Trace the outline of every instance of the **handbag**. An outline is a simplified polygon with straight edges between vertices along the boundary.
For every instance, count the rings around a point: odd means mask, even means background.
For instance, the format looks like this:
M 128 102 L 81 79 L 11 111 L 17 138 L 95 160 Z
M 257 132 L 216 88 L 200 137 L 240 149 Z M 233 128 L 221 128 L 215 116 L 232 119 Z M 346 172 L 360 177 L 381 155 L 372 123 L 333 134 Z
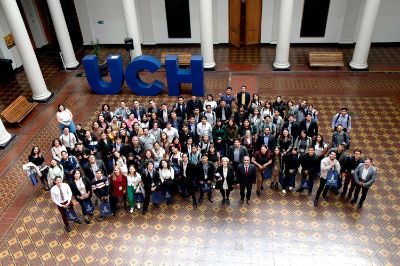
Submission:
M 327 176 L 326 179 L 326 185 L 328 186 L 335 187 L 335 189 L 338 185 L 338 180 L 339 175 L 337 171 L 333 170 L 328 170 Z
M 211 191 L 211 185 L 208 183 L 203 183 L 201 186 L 202 191 L 205 193 L 207 193 Z
M 77 221 L 78 219 L 78 217 L 74 209 L 70 208 L 66 208 L 65 210 L 65 214 L 69 222 L 70 221 Z
M 263 179 L 266 180 L 270 179 L 272 176 L 272 168 L 266 168 L 263 172 Z
M 85 211 L 85 213 L 93 213 L 94 209 L 94 207 L 91 200 L 83 200 L 82 203 L 83 206 L 82 206 Z
M 112 215 L 110 203 L 109 201 L 102 201 L 100 205 L 100 210 L 101 216 L 105 217 L 110 216 Z

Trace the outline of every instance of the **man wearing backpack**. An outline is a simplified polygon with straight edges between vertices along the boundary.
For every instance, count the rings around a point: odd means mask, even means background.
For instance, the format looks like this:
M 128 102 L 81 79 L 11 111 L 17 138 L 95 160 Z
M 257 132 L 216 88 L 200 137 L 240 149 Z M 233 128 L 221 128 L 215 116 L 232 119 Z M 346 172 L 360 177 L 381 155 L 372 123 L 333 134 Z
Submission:
M 333 118 L 332 123 L 332 130 L 335 130 L 338 125 L 340 125 L 343 127 L 343 131 L 349 133 L 352 127 L 352 121 L 351 117 L 348 113 L 348 108 L 344 107 L 342 109 L 341 107 L 341 112 L 336 114 Z
M 64 173 L 64 175 L 69 183 L 72 182 L 73 178 L 72 174 L 75 169 L 79 168 L 79 165 L 77 160 L 75 156 L 71 155 L 68 155 L 67 151 L 62 151 L 61 154 L 61 159 L 60 163 L 63 167 Z

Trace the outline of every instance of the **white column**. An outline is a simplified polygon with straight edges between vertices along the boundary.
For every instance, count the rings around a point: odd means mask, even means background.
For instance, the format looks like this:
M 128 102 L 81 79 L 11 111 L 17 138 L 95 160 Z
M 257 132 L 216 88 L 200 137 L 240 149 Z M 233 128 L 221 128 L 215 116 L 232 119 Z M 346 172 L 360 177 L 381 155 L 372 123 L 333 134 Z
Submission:
M 212 0 L 200 0 L 200 19 L 201 41 L 201 54 L 203 57 L 204 64 L 204 68 L 214 68 L 216 64 L 214 60 L 213 43 L 213 15 L 212 4 L 213 6 Z
M 55 30 L 58 42 L 62 53 L 64 62 L 64 66 L 68 69 L 72 69 L 78 66 L 79 63 L 76 59 L 69 33 L 68 29 L 63 12 L 60 0 L 47 0 L 48 5 Z
M 135 0 L 122 0 L 126 28 L 127 36 L 128 37 L 133 39 L 133 41 L 134 48 L 130 53 L 132 61 L 135 57 L 142 55 L 141 44 L 139 29 L 139 25 L 136 11 Z
M 33 100 L 44 101 L 48 99 L 52 95 L 47 89 L 42 73 L 33 48 L 23 21 L 20 11 L 16 2 L 16 0 L 0 0 L 1 5 L 14 38 L 15 43 L 21 58 L 28 80 L 30 86 L 32 90 Z
M 360 22 L 360 26 L 355 48 L 352 59 L 349 65 L 352 70 L 365 70 L 369 68 L 367 62 L 372 39 L 376 21 L 378 14 L 381 0 L 366 0 L 366 1 L 362 17 Z
M 289 57 L 290 42 L 292 21 L 293 13 L 293 8 L 294 0 L 281 0 L 279 20 L 278 35 L 276 50 L 276 54 L 275 61 L 273 64 L 274 70 L 287 70 L 290 68 Z
M 10 133 L 8 133 L 3 124 L 2 120 L 0 118 L 0 146 L 4 146 L 5 145 L 11 140 L 12 136 Z

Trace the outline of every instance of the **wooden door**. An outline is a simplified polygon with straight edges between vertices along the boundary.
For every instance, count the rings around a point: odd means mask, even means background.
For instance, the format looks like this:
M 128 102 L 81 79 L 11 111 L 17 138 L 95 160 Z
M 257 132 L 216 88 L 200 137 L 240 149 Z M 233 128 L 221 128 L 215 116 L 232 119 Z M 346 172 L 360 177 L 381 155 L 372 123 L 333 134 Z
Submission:
M 262 0 L 247 0 L 246 3 L 246 18 L 245 43 L 246 45 L 255 44 L 259 44 L 261 39 L 261 27 L 262 5 Z
M 229 0 L 229 40 L 230 44 L 236 47 L 240 47 L 240 29 L 241 9 L 241 0 Z

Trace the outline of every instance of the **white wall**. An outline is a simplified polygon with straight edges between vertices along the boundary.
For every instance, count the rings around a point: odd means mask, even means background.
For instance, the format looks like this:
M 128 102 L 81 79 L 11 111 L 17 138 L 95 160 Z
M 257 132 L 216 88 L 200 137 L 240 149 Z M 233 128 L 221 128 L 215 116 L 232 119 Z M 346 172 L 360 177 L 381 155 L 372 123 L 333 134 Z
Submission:
M 4 36 L 5 36 L 11 33 L 11 31 L 8 24 L 3 11 L 2 7 L 0 5 L 0 45 L 1 53 L 4 59 L 10 59 L 13 61 L 12 65 L 14 69 L 19 67 L 22 66 L 22 62 L 16 46 L 10 49 L 8 49 L 4 41 Z
M 21 3 L 25 13 L 28 23 L 30 29 L 36 46 L 36 48 L 40 48 L 47 44 L 48 44 L 47 38 L 45 36 L 40 19 L 35 6 L 32 0 L 21 0 Z

